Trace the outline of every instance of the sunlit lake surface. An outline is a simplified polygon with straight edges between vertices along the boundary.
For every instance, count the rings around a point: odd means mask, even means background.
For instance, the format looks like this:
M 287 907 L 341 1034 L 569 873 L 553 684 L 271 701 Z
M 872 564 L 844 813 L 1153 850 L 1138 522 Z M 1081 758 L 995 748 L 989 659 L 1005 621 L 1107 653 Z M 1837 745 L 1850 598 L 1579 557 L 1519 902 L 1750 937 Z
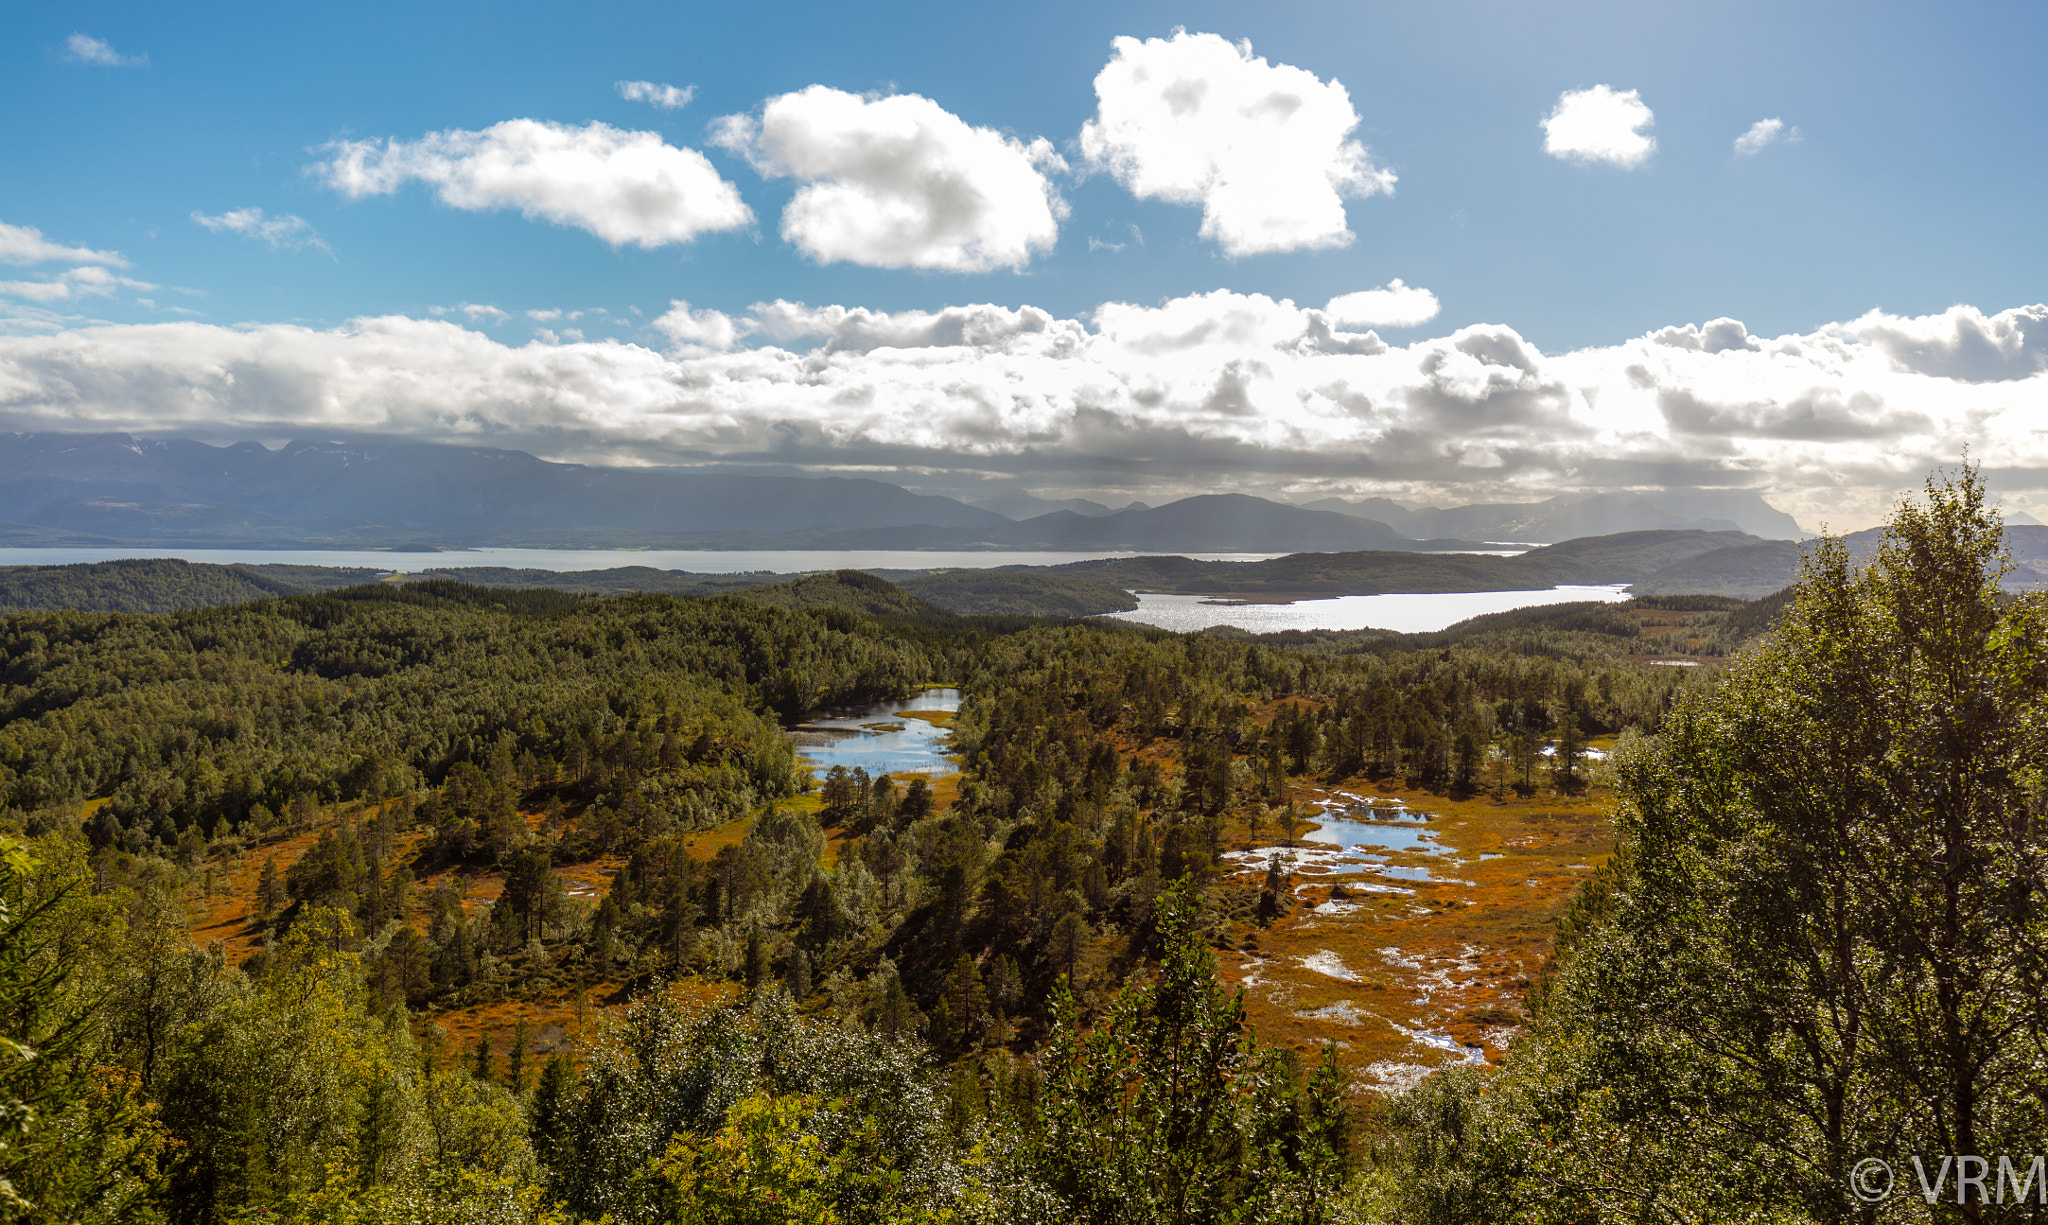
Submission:
M 961 703 L 958 689 L 930 689 L 907 700 L 875 703 L 812 720 L 791 730 L 800 742 L 798 752 L 820 778 L 834 765 L 864 768 L 870 776 L 920 774 L 933 777 L 957 773 L 957 766 L 947 757 L 943 742 L 948 732 L 924 719 L 903 717 L 909 711 L 957 712 Z
M 1345 596 L 1283 604 L 1223 604 L 1207 602 L 1215 597 L 1165 594 L 1140 594 L 1138 610 L 1108 615 L 1181 632 L 1193 632 L 1217 625 L 1230 625 L 1256 633 L 1296 630 L 1347 630 L 1373 628 L 1408 633 L 1432 632 L 1477 615 L 1539 605 L 1577 601 L 1619 602 L 1628 599 L 1622 584 L 1594 586 L 1563 586 L 1547 590 Z
M 701 573 L 800 572 L 841 569 L 878 570 L 978 569 L 1017 565 L 1050 566 L 1090 560 L 1147 555 L 1133 552 L 863 551 L 733 551 L 482 548 L 443 552 L 400 552 L 377 550 L 249 549 L 188 549 L 171 546 L 137 547 L 0 548 L 0 565 L 51 565 L 85 563 L 127 558 L 171 558 L 218 564 L 284 564 L 376 569 L 409 573 L 431 568 L 498 567 L 577 571 L 636 566 Z M 1207 561 L 1260 561 L 1285 555 L 1274 553 L 1191 553 L 1179 555 Z

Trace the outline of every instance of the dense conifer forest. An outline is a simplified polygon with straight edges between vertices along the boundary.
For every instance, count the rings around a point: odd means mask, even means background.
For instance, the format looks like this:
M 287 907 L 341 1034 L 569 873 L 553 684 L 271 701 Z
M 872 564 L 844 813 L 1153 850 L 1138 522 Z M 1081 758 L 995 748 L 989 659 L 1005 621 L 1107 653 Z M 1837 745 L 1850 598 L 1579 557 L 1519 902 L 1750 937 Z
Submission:
M 1868 1220 L 1840 1172 L 1865 1155 L 2023 1151 L 2041 1108 L 2025 1087 L 2040 1054 L 2040 696 L 2048 680 L 2036 600 L 1997 592 L 1998 530 L 1970 471 L 1901 513 L 1870 566 L 1823 541 L 1798 588 L 1769 602 L 1683 597 L 1523 610 L 1429 634 L 1178 635 L 1109 623 L 956 615 L 866 575 L 821 576 L 724 597 L 604 596 L 430 582 L 375 584 L 162 614 L 23 612 L 0 617 L 0 895 L 0 1217 L 27 1221 L 1405 1221 Z M 1270 1042 L 1222 964 L 1303 912 L 1284 860 L 1244 873 L 1244 847 L 1297 846 L 1306 796 L 1343 784 L 1502 810 L 1534 796 L 1612 805 L 1615 848 L 1572 897 L 1489 1065 L 1452 1067 L 1397 1090 L 1371 1084 L 1348 1047 Z M 941 683 L 963 695 L 946 725 L 961 773 L 937 779 L 806 769 L 787 727 L 821 710 L 904 696 Z M 1676 648 L 1700 668 L 1644 666 Z

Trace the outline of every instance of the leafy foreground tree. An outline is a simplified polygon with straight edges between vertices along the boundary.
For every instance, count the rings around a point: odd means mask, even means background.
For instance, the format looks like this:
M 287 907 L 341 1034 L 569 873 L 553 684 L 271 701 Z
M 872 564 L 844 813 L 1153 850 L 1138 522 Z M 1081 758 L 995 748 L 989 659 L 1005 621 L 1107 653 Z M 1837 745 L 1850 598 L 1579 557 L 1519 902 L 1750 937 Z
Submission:
M 1344 1119 L 1335 1060 L 1329 1053 L 1304 1088 L 1280 1053 L 1257 1049 L 1238 997 L 1220 985 L 1200 931 L 1200 905 L 1193 885 L 1184 881 L 1159 899 L 1158 930 L 1165 958 L 1154 981 L 1125 987 L 1099 1025 L 1084 1029 L 1073 996 L 1062 989 L 1042 1083 L 1025 1070 L 1007 1078 L 1015 1091 L 984 1116 L 958 1113 L 927 1047 L 912 1040 L 803 1019 L 779 989 L 769 988 L 746 1010 L 696 1008 L 661 990 L 640 1000 L 588 1047 L 582 1080 L 569 1084 L 565 1065 L 552 1065 L 532 1103 L 533 1129 L 555 1193 L 577 1216 L 620 1222 L 1115 1222 L 1119 1225 L 1327 1221 L 1343 1171 Z
M 1155 980 L 1123 989 L 1105 1017 L 1091 1029 L 1081 1026 L 1078 1005 L 1062 983 L 1054 1006 L 1055 1028 L 1043 1060 L 1045 1085 L 1025 1163 L 1057 1207 L 1041 1219 L 1133 1225 L 1244 1222 L 1318 1222 L 1332 1219 L 1333 1200 L 1343 1178 L 1344 1113 L 1333 1049 L 1328 1048 L 1304 1089 L 1278 1050 L 1259 1048 L 1244 1015 L 1242 993 L 1229 991 L 1216 977 L 1213 957 L 1201 938 L 1201 903 L 1185 878 L 1156 901 L 1163 960 Z
M 971 1143 L 960 1144 L 946 1125 L 944 1104 L 921 1044 L 803 1020 L 783 992 L 770 987 L 747 1009 L 701 1008 L 660 989 L 640 999 L 588 1045 L 580 1082 L 544 1078 L 534 1104 L 534 1130 L 551 1176 L 550 1190 L 581 1218 L 607 1217 L 620 1225 L 666 1221 L 904 1222 L 949 1220 L 974 1214 L 989 1198 L 983 1160 Z
M 520 1104 L 503 1087 L 473 1078 L 456 1058 L 434 1058 L 414 1041 L 401 1008 L 379 1016 L 365 1008 L 360 961 L 337 949 L 351 938 L 350 919 L 339 910 L 319 910 L 295 923 L 263 978 L 242 983 L 206 1022 L 189 1026 L 169 1056 L 163 1084 L 163 1120 L 182 1147 L 170 1165 L 163 1198 L 172 1220 L 205 1223 L 258 1219 L 297 1222 L 514 1222 L 547 1220 Z
M 40 865 L 20 840 L 0 834 L 0 1221 L 96 1222 L 158 1219 L 147 1197 L 165 1139 L 136 1094 L 134 1081 L 116 1069 L 96 1069 L 87 1057 L 92 1030 L 90 1012 L 73 1004 L 67 989 L 75 967 L 53 949 L 52 915 L 66 895 L 25 898 L 24 884 Z
M 2002 595 L 2001 528 L 1972 469 L 1895 512 L 1875 557 L 1858 567 L 1839 540 L 1819 541 L 1777 633 L 1736 662 L 1723 684 L 1680 705 L 1661 735 L 1620 762 L 1620 848 L 1564 922 L 1562 968 L 1540 997 L 1533 1031 L 1499 1076 L 1440 1075 L 1397 1106 L 1378 1184 L 1385 1219 L 1413 1222 L 2036 1220 L 2048 1209 L 2000 1177 L 1997 1156 L 2036 1153 L 2048 1121 L 2040 1089 L 2048 1047 L 2044 729 L 2048 650 L 2039 598 Z M 1898 1181 L 1891 1199 L 1873 1204 L 1852 1196 L 1847 1171 L 1865 1158 L 1889 1160 Z M 1910 1161 L 1941 1179 L 1943 1155 L 1987 1157 L 1982 1183 L 1965 1189 L 1951 1167 L 1929 1206 Z

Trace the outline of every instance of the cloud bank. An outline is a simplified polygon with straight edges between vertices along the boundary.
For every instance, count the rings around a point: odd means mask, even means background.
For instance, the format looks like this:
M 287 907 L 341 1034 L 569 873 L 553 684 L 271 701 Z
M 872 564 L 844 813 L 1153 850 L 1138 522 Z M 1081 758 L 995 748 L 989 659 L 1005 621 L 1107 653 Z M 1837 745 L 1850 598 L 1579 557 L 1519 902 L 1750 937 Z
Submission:
M 1177 31 L 1169 39 L 1116 38 L 1112 58 L 1095 79 L 1098 113 L 1082 127 L 1080 147 L 1092 166 L 1108 171 L 1134 195 L 1203 207 L 1202 234 L 1231 256 L 1344 246 L 1352 241 L 1342 200 L 1393 192 L 1396 176 L 1374 165 L 1367 150 L 1350 136 L 1360 121 L 1341 82 L 1320 82 L 1312 72 L 1255 56 L 1249 42 L 1233 44 L 1218 36 Z
M 1541 125 L 1545 133 L 1545 152 L 1551 156 L 1581 164 L 1604 163 L 1630 170 L 1644 164 L 1656 150 L 1656 140 L 1642 131 L 1654 124 L 1653 114 L 1634 89 L 1619 93 L 1603 83 L 1587 90 L 1565 91 Z
M 469 211 L 516 209 L 525 215 L 583 229 L 610 243 L 648 248 L 690 242 L 702 233 L 740 229 L 754 220 L 734 185 L 722 179 L 702 152 L 668 145 L 658 133 L 622 130 L 594 122 L 581 127 L 516 118 L 479 131 L 453 130 L 431 133 L 415 141 L 340 141 L 325 147 L 328 158 L 308 170 L 350 200 L 391 194 L 410 181 L 429 184 L 442 204 Z
M 1164 496 L 1201 490 L 1366 490 L 1476 500 L 1630 484 L 1755 487 L 1804 520 L 1855 526 L 1880 512 L 1888 493 L 1970 446 L 2010 488 L 2048 487 L 2048 439 L 2037 427 L 2048 393 L 2048 306 L 1903 317 L 1876 312 L 1801 335 L 1755 337 L 1734 319 L 1671 327 L 1618 344 L 1546 356 L 1505 325 L 1479 325 L 1400 347 L 1345 329 L 1324 310 L 1222 289 L 1151 306 L 1108 302 L 1083 319 L 990 304 L 898 313 L 774 301 L 736 317 L 676 302 L 654 327 L 670 351 L 614 341 L 509 345 L 449 321 L 379 316 L 327 331 L 283 324 L 230 329 L 191 322 L 94 327 L 0 340 L 0 423 L 11 429 L 175 432 L 222 439 L 349 431 L 483 442 L 596 461 L 773 463 L 810 471 L 919 469 L 936 481 L 1008 475 L 1076 488 L 1119 488 Z
M 728 116 L 715 125 L 715 142 L 744 156 L 765 177 L 794 179 L 802 184 L 782 214 L 781 235 L 818 263 L 846 262 L 881 268 L 914 268 L 964 272 L 1023 267 L 1035 254 L 1051 249 L 1067 207 L 1044 172 L 1066 167 L 1044 138 L 1025 143 L 990 129 L 971 126 L 929 99 L 911 94 L 872 99 L 819 85 L 769 99 L 758 116 Z

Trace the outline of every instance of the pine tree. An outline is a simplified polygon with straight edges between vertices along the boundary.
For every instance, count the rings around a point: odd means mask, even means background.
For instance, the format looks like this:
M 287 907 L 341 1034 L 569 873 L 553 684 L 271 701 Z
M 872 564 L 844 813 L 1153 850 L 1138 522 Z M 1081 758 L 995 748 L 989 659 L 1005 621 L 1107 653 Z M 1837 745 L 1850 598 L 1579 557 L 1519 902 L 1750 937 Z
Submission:
M 792 999 L 800 1002 L 810 994 L 811 982 L 809 959 L 803 949 L 799 948 L 792 951 L 789 961 L 786 976 L 786 985 Z
M 1068 912 L 1054 926 L 1048 944 L 1049 956 L 1055 966 L 1071 985 L 1075 985 L 1085 965 L 1088 951 L 1094 932 L 1083 916 L 1077 912 Z
M 491 1032 L 485 1029 L 479 1036 L 473 1058 L 473 1074 L 476 1079 L 489 1082 L 496 1080 L 495 1061 Z
M 888 1037 L 905 1037 L 915 1033 L 919 1022 L 917 1009 L 907 995 L 893 963 L 885 959 L 867 982 L 876 1031 Z
M 568 1137 L 567 1131 L 574 1105 L 574 1069 L 567 1055 L 558 1050 L 543 1065 L 529 1108 L 529 1134 L 537 1157 L 545 1164 L 554 1165 Z
M 1195 884 L 1184 878 L 1156 899 L 1162 962 L 1156 979 L 1124 987 L 1104 1017 L 1084 1027 L 1076 1000 L 1063 984 L 1054 991 L 1052 1033 L 1040 1063 L 1046 1080 L 1023 1136 L 1041 1185 L 1066 1208 L 1060 1219 L 1091 1221 L 1325 1220 L 1338 1191 L 1342 1107 L 1334 1065 L 1318 1072 L 1305 1099 L 1280 1052 L 1256 1047 L 1245 1019 L 1243 994 L 1222 983 L 1202 935 L 1202 907 Z
M 944 1015 L 944 1025 L 940 1027 L 938 1014 L 934 1014 L 935 1028 L 943 1028 L 944 1032 L 935 1035 L 946 1055 L 965 1054 L 979 1045 L 986 1032 L 988 1021 L 988 998 L 977 967 L 972 957 L 963 953 L 955 961 L 942 990 L 941 1005 Z
M 286 899 L 283 884 L 276 869 L 275 855 L 266 858 L 260 873 L 257 894 L 257 912 L 264 917 L 273 917 L 285 907 Z
M 744 972 L 745 984 L 750 993 L 758 989 L 768 976 L 768 958 L 761 929 L 756 925 L 750 929 L 745 953 Z
M 524 1017 L 515 1023 L 508 1060 L 506 1085 L 516 1094 L 524 1093 L 527 1087 L 526 1060 L 527 1049 L 531 1041 L 529 1024 Z

